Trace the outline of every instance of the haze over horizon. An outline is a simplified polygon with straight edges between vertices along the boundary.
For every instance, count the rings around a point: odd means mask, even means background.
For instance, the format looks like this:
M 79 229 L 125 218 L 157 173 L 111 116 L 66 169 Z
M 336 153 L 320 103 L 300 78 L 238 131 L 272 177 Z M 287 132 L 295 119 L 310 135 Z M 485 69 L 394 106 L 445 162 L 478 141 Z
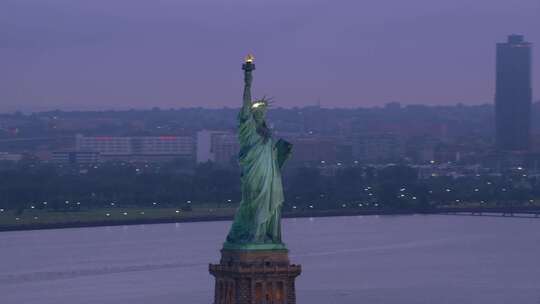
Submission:
M 278 106 L 287 107 L 312 105 L 320 101 L 323 107 L 361 107 L 382 105 L 395 101 L 405 104 L 469 104 L 492 103 L 494 93 L 495 43 L 505 41 L 508 34 L 523 34 L 533 45 L 533 76 L 540 74 L 540 62 L 536 46 L 540 41 L 540 0 L 505 1 L 501 0 L 453 1 L 431 0 L 378 0 L 356 1 L 302 0 L 290 1 L 236 0 L 225 2 L 214 0 L 96 0 L 92 1 L 46 0 L 5 0 L 0 3 L 0 67 L 0 112 L 9 111 L 96 109 L 207 107 L 238 107 L 241 102 L 242 72 L 240 68 L 243 56 L 249 52 L 255 53 L 257 68 L 254 81 L 255 96 L 268 95 L 275 97 Z M 540 82 L 533 77 L 534 100 L 539 100 Z

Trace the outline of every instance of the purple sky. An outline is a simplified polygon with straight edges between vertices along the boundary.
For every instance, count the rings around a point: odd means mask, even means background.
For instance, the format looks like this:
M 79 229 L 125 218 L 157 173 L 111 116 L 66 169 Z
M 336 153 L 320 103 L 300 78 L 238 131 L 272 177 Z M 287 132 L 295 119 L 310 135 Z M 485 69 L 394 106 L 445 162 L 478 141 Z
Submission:
M 540 46 L 540 0 L 241 0 L 0 0 L 0 111 L 60 109 L 93 109 L 207 106 L 215 107 L 240 105 L 242 79 L 240 67 L 243 56 L 249 51 L 256 55 L 255 96 L 266 94 L 274 97 L 279 106 L 301 106 L 321 102 L 324 107 L 345 107 L 383 105 L 388 102 L 443 104 L 492 102 L 494 90 L 495 43 L 506 39 L 506 34 L 521 33 L 530 41 Z M 540 74 L 540 58 L 537 46 L 534 50 L 534 75 Z M 540 81 L 534 81 L 535 98 L 539 99 Z

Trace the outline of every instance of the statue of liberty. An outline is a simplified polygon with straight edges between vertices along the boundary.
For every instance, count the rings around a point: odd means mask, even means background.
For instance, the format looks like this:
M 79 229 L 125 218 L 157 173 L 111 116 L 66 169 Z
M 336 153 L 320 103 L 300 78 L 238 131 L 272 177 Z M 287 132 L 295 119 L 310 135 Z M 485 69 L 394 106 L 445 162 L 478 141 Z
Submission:
M 239 162 L 241 173 L 241 183 L 242 199 L 223 248 L 228 249 L 286 249 L 281 239 L 281 209 L 284 199 L 281 175 L 281 167 L 290 154 L 292 145 L 281 139 L 276 141 L 271 137 L 271 132 L 265 121 L 266 110 L 269 106 L 269 99 L 263 98 L 252 102 L 251 96 L 252 72 L 255 68 L 252 55 L 248 55 L 242 67 L 244 71 L 244 83 L 243 104 L 238 116 L 239 128 L 238 133 L 240 143 Z

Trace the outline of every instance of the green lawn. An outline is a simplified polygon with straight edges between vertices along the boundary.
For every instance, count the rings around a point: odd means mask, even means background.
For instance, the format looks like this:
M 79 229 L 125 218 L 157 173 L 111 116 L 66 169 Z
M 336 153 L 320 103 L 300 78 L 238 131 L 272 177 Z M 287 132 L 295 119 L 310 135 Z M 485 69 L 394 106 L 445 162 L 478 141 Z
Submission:
M 117 207 L 113 208 L 84 210 L 80 211 L 59 211 L 33 210 L 25 210 L 23 214 L 17 215 L 12 211 L 6 210 L 0 213 L 0 226 L 9 226 L 41 224 L 87 223 L 109 221 L 114 222 L 123 221 L 146 220 L 172 219 L 176 218 L 183 220 L 212 217 L 233 216 L 235 209 L 234 207 L 223 207 L 219 208 L 203 207 L 193 208 L 193 211 L 185 211 L 175 208 L 146 208 L 128 207 L 126 208 Z
M 106 225 L 108 221 L 112 224 L 133 223 L 149 221 L 180 221 L 211 220 L 215 218 L 231 217 L 233 216 L 237 206 L 233 204 L 228 205 L 206 204 L 198 204 L 190 211 L 185 211 L 178 208 L 166 207 L 150 207 L 144 208 L 132 206 L 130 207 L 124 207 L 116 206 L 108 208 L 96 209 L 84 209 L 80 211 L 56 211 L 44 209 L 27 209 L 23 213 L 18 215 L 12 210 L 0 210 L 0 230 L 5 229 L 16 229 L 18 225 L 22 228 L 42 225 L 75 226 L 89 224 Z M 293 216 L 301 215 L 306 212 L 316 215 L 335 215 L 337 212 L 343 214 L 349 212 L 354 213 L 364 210 L 355 208 L 353 209 L 315 210 L 299 210 L 287 213 Z M 466 204 L 450 204 L 443 207 L 458 208 L 467 208 L 482 207 L 487 209 L 497 207 L 495 203 L 481 204 L 477 202 L 470 202 Z M 533 201 L 526 205 L 531 207 L 540 206 L 539 201 Z M 373 212 L 375 210 L 369 209 L 363 211 Z

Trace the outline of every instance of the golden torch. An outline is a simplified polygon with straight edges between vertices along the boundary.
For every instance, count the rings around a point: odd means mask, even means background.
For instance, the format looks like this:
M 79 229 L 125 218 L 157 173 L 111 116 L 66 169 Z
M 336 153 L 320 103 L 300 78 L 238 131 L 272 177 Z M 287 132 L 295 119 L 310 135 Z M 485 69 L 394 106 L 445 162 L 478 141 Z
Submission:
M 252 54 L 248 54 L 245 58 L 244 63 L 242 66 L 242 69 L 247 72 L 250 72 L 254 70 L 255 68 L 254 60 L 255 58 Z

